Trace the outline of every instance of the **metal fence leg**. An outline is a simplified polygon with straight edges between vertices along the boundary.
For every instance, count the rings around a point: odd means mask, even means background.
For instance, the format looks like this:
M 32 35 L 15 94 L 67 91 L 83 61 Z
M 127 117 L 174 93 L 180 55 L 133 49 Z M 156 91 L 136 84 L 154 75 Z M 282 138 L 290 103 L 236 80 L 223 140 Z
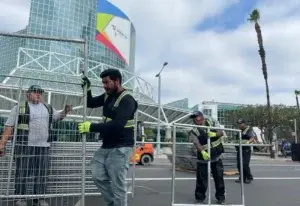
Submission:
M 176 171 L 175 173 L 176 163 L 175 165 L 176 161 L 176 127 L 177 126 L 173 125 L 173 137 L 172 144 L 173 142 L 172 147 L 172 177 L 171 188 L 172 186 L 171 191 L 171 206 L 175 203 L 175 183 Z
M 9 165 L 8 171 L 7 188 L 6 195 L 9 196 L 10 186 L 10 182 L 11 178 L 12 168 L 14 153 L 16 139 L 17 133 L 17 129 L 14 129 L 13 137 L 12 142 L 11 155 Z M 17 116 L 15 120 L 15 127 L 18 123 L 19 109 L 19 103 L 21 100 L 22 93 L 23 79 L 20 79 L 20 84 L 18 100 L 17 109 Z
M 239 153 L 240 163 L 239 161 L 240 166 L 240 170 L 241 186 L 241 195 L 242 205 L 245 205 L 245 201 L 244 188 L 244 178 L 243 163 L 242 147 L 242 133 L 243 132 L 239 131 L 239 151 L 240 155 Z
M 133 155 L 132 154 L 133 158 L 132 179 L 132 183 L 131 181 L 132 187 L 131 185 L 132 189 L 132 198 L 134 198 L 135 188 L 135 178 L 136 172 L 135 174 L 136 170 L 136 147 L 137 149 L 136 145 L 137 137 L 138 121 L 138 110 L 135 114 L 135 123 L 134 136 L 134 140 Z
M 81 195 L 81 206 L 85 206 L 85 192 L 86 174 L 86 134 L 83 134 L 82 137 L 82 176 Z M 84 46 L 84 76 L 88 76 L 88 40 L 86 36 Z M 83 90 L 83 96 L 84 100 L 83 105 L 83 121 L 86 121 L 87 111 L 87 85 L 86 85 Z
M 209 159 L 207 167 L 208 177 L 207 176 L 208 180 L 208 205 L 211 205 L 211 157 L 210 159 L 211 153 L 211 145 L 210 147 L 211 142 L 210 138 L 207 138 L 208 151 Z M 210 132 L 209 128 L 208 131 L 209 132 Z

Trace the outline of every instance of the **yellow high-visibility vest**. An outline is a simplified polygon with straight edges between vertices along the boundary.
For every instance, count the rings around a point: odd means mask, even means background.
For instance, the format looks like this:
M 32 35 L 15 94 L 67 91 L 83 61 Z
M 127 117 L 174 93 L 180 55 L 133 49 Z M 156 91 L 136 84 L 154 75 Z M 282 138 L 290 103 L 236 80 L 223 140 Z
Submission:
M 120 103 L 124 96 L 125 97 L 127 95 L 131 95 L 130 92 L 126 91 L 122 92 L 120 96 L 119 96 L 115 102 L 113 107 L 118 107 Z M 135 124 L 134 119 L 130 119 L 130 121 L 129 119 L 124 127 L 125 128 L 133 128 Z M 112 119 L 103 115 L 104 119 L 104 123 L 111 121 L 112 121 Z M 109 96 L 107 93 L 105 93 L 104 102 L 106 101 Z

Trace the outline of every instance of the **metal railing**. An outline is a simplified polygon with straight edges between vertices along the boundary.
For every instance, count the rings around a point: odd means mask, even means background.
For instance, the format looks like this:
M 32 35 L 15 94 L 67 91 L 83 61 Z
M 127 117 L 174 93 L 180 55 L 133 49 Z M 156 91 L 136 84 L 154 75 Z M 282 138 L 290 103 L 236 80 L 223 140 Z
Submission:
M 82 199 L 82 191 L 84 191 L 84 197 L 101 195 L 92 180 L 89 164 L 94 152 L 101 147 L 101 142 L 85 142 L 85 158 L 82 157 L 82 142 L 52 142 L 50 153 L 51 161 L 51 172 L 49 176 L 48 189 L 47 194 L 39 195 L 31 195 L 17 196 L 13 194 L 14 177 L 8 180 L 8 174 L 10 173 L 12 177 L 15 171 L 15 164 L 13 161 L 10 168 L 10 161 L 12 146 L 12 142 L 7 145 L 6 158 L 1 159 L 0 170 L 0 186 L 0 198 L 12 198 L 25 197 L 29 198 L 40 197 L 50 197 L 81 196 Z M 176 130 L 181 129 L 190 130 L 196 127 L 200 127 L 208 129 L 217 129 L 238 132 L 241 139 L 240 130 L 199 126 L 173 123 L 169 125 L 163 124 L 162 126 L 172 127 L 172 142 L 161 142 L 159 144 L 171 146 L 172 150 L 171 157 L 172 155 L 172 177 L 171 179 L 172 185 L 170 189 L 171 193 L 171 205 L 193 205 L 191 204 L 183 204 L 175 203 L 175 192 L 176 180 L 177 180 L 175 172 L 176 162 L 176 145 L 194 145 L 189 142 L 177 142 Z M 136 161 L 133 157 L 132 168 L 132 176 L 127 178 L 128 186 L 128 193 L 135 197 L 135 188 L 143 186 L 136 185 Z M 241 185 L 241 194 L 242 204 L 237 206 L 245 205 L 244 185 L 242 180 Z M 136 141 L 132 156 L 135 157 L 138 145 L 145 142 Z M 208 189 L 209 196 L 208 194 L 209 201 L 208 205 L 212 205 L 210 201 L 211 195 L 211 185 L 209 180 Z M 240 152 L 243 145 L 240 140 L 239 144 L 224 144 L 232 146 L 239 146 Z M 243 179 L 243 168 L 242 159 L 240 155 L 241 173 L 241 179 Z M 144 122 L 145 125 L 150 125 L 154 126 L 158 123 Z M 210 172 L 210 167 L 208 167 L 208 179 L 211 179 Z M 135 139 L 137 138 L 137 127 L 135 127 Z M 137 125 L 138 113 L 137 111 L 135 119 Z M 157 144 L 157 142 L 146 142 L 150 144 Z M 208 140 L 208 145 L 210 144 L 210 140 Z M 84 180 L 84 186 L 81 184 Z M 210 155 L 210 147 L 208 152 Z M 81 174 L 85 174 L 84 178 Z M 29 181 L 29 185 L 33 182 Z M 28 190 L 32 190 L 31 186 Z
M 242 181 L 244 179 L 243 168 L 242 148 L 241 139 L 242 135 L 241 134 L 241 130 L 231 129 L 216 127 L 209 127 L 205 126 L 193 125 L 181 124 L 175 123 L 173 127 L 173 142 L 172 147 L 173 145 L 173 151 L 172 155 L 173 161 L 175 164 L 176 151 L 176 129 L 181 127 L 182 128 L 190 128 L 191 130 L 194 128 L 198 128 L 207 129 L 209 133 L 210 129 L 214 129 L 226 131 L 231 131 L 238 132 L 239 134 L 239 142 L 240 162 L 240 177 Z M 186 205 L 184 206 L 193 205 L 191 204 L 176 204 L 175 201 L 175 182 L 176 178 L 175 171 L 175 165 L 174 163 L 172 166 L 172 194 L 171 198 L 172 206 L 181 206 Z M 207 164 L 208 164 L 207 170 L 208 178 L 208 189 L 207 187 L 208 193 L 208 205 L 212 205 L 211 202 L 211 180 L 210 182 L 211 176 L 211 160 L 209 159 Z M 245 204 L 244 183 L 245 182 L 241 181 L 241 201 L 242 203 L 235 206 L 244 206 Z M 211 152 L 211 141 L 209 137 L 207 141 L 208 149 L 208 154 L 210 158 Z M 190 144 L 192 143 L 188 143 L 186 144 Z
M 52 74 L 69 76 L 73 79 L 77 76 L 81 76 L 83 71 L 85 59 L 81 57 L 60 53 L 49 51 L 28 48 L 20 47 L 19 46 L 17 56 L 17 64 L 15 68 L 12 68 L 8 77 L 6 77 L 3 83 L 9 85 L 14 85 L 16 86 L 18 82 L 10 81 L 10 79 L 24 72 L 37 72 L 36 75 L 40 73 L 41 75 L 46 74 Z M 123 86 L 132 90 L 137 94 L 135 95 L 141 95 L 145 98 L 149 98 L 154 101 L 154 90 L 152 86 L 146 81 L 142 78 L 124 69 L 115 67 L 104 63 L 88 59 L 87 60 L 87 74 L 90 79 L 94 82 L 99 82 L 100 78 L 100 73 L 108 69 L 117 69 L 120 71 L 123 78 Z
M 0 36 L 4 36 L 8 38 L 21 39 L 19 38 L 27 39 L 44 40 L 42 41 L 54 42 L 71 43 L 78 46 L 82 48 L 82 54 L 83 58 L 82 71 L 85 76 L 88 72 L 88 39 L 70 39 L 53 37 L 41 36 L 30 35 L 24 34 L 16 34 L 0 33 Z M 6 192 L 3 196 L 10 196 L 10 191 L 11 181 L 13 178 L 13 170 L 12 170 L 14 162 L 14 157 L 16 142 L 17 131 L 15 128 L 12 136 L 13 136 L 11 143 L 11 155 L 9 156 L 8 171 L 6 182 Z M 86 142 L 86 133 L 81 136 L 82 140 L 81 144 L 82 146 L 81 154 L 82 158 L 81 160 L 82 168 L 80 174 L 82 179 L 81 180 L 81 188 L 78 192 L 81 197 L 81 206 L 85 205 L 85 158 L 86 152 L 85 154 Z M 15 99 L 18 103 L 22 100 L 26 99 L 26 96 L 24 99 L 24 83 L 26 78 L 20 78 L 17 85 L 18 89 L 17 95 L 17 99 Z M 86 113 L 87 101 L 86 95 L 87 89 L 86 85 L 83 89 L 83 98 L 82 96 L 83 104 L 83 115 L 82 113 L 83 120 L 86 120 L 87 112 Z M 14 125 L 18 125 L 19 104 L 16 104 L 17 114 Z M 20 66 L 20 56 L 18 53 L 17 61 L 17 65 Z M 13 59 L 14 57 L 11 53 L 7 58 Z M 13 68 L 2 68 L 6 71 Z M 31 74 L 37 74 L 35 73 L 30 74 L 33 79 L 34 75 Z M 66 81 L 63 83 L 68 84 L 70 81 Z M 5 51 L 0 55 L 5 55 Z M 3 81 L 7 84 L 7 80 L 7 79 Z M 3 62 L 4 64 L 4 58 L 2 57 Z M 3 97 L 8 96 L 6 95 L 2 95 Z M 36 64 L 40 65 L 37 61 Z M 11 47 L 14 45 L 8 45 Z M 48 80 L 47 78 L 43 81 Z M 29 195 L 30 197 L 33 195 Z

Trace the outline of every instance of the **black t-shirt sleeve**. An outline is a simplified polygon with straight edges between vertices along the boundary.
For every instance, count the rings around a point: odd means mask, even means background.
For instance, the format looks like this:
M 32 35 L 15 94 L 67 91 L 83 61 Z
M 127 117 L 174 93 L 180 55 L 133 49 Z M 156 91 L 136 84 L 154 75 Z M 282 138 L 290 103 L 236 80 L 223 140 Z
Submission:
M 111 121 L 105 123 L 97 124 L 92 124 L 91 127 L 90 131 L 93 132 L 105 132 L 109 130 L 118 130 L 123 129 L 126 124 L 128 120 L 130 120 L 136 111 L 138 106 L 137 103 L 133 97 L 129 95 L 127 95 L 120 101 L 119 105 L 116 110 L 116 117 Z
M 91 91 L 88 91 L 87 94 L 87 107 L 90 108 L 95 108 L 103 106 L 104 104 L 105 93 L 102 94 L 102 95 L 95 97 L 93 97 Z
M 249 129 L 246 134 L 247 134 L 247 137 L 249 141 L 251 138 L 255 138 L 256 136 L 255 131 L 254 133 L 253 129 Z

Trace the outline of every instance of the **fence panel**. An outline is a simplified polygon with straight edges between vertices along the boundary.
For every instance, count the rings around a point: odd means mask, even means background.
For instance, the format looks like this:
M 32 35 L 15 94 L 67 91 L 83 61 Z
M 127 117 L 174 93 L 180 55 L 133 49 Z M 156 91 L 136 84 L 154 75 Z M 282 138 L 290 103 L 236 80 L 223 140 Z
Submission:
M 207 129 L 209 131 L 212 129 L 220 129 L 226 132 L 227 131 L 234 131 L 239 133 L 239 143 L 240 157 L 241 175 L 240 173 L 241 179 L 243 179 L 243 168 L 242 157 L 241 159 L 242 154 L 241 149 L 242 151 L 241 138 L 241 131 L 232 129 L 220 128 L 210 127 L 195 125 L 179 124 L 175 123 L 173 126 L 173 141 L 172 148 L 173 146 L 172 158 L 173 162 L 172 173 L 172 188 L 171 205 L 181 206 L 196 205 L 193 203 L 182 202 L 183 200 L 179 200 L 177 201 L 181 201 L 181 203 L 175 203 L 176 199 L 176 196 L 177 192 L 175 188 L 177 183 L 176 180 L 176 174 L 175 169 L 177 150 L 177 144 L 178 144 L 176 140 L 177 132 L 177 128 L 183 128 L 191 130 L 192 129 L 196 127 Z M 215 204 L 211 204 L 211 192 L 212 194 L 211 187 L 211 162 L 212 161 L 208 160 L 207 175 L 208 173 L 208 188 L 207 186 L 208 195 L 207 200 L 208 198 L 208 204 L 206 205 L 217 205 Z M 237 204 L 237 203 L 230 205 L 243 206 L 245 205 L 244 187 L 244 183 L 242 180 L 240 186 L 241 192 L 241 204 Z M 210 140 L 209 138 L 207 143 L 208 147 L 208 153 L 210 157 L 211 151 L 210 145 L 211 146 Z M 180 143 L 183 144 L 190 145 L 193 143 Z
M 20 195 L 15 195 L 15 187 L 16 161 L 13 159 L 12 150 L 14 142 L 13 134 L 5 147 L 5 156 L 1 157 L 0 166 L 0 195 L 1 205 L 6 206 L 10 206 L 18 200 L 22 198 L 26 199 L 28 203 L 37 198 L 44 199 L 51 205 L 82 205 L 82 194 L 85 197 L 102 195 L 97 188 L 92 180 L 90 164 L 94 154 L 101 146 L 102 142 L 99 138 L 99 133 L 90 133 L 86 135 L 86 144 L 83 140 L 82 136 L 77 131 L 77 123 L 83 120 L 83 103 L 84 99 L 80 93 L 75 94 L 67 91 L 63 92 L 59 91 L 46 89 L 43 97 L 44 101 L 49 103 L 58 111 L 62 109 L 65 104 L 73 104 L 73 110 L 71 114 L 67 116 L 64 120 L 53 124 L 52 136 L 54 141 L 51 144 L 49 155 L 50 162 L 49 167 L 49 172 L 47 176 L 47 189 L 45 193 L 37 195 L 33 192 L 34 174 L 30 174 L 26 181 L 27 189 L 26 194 Z M 11 111 L 9 110 L 20 100 L 26 100 L 26 95 L 27 87 L 22 85 L 25 78 L 20 78 L 19 84 L 20 88 L 2 85 L 0 90 L 1 100 L 0 106 L 1 122 L 2 129 Z M 101 123 L 102 109 L 86 109 L 86 119 L 95 122 Z M 128 174 L 128 193 L 130 194 L 132 190 L 132 185 L 133 179 Z M 71 87 L 74 83 L 65 82 L 66 88 Z M 82 89 L 78 83 L 76 86 L 77 90 Z M 83 149 L 85 149 L 85 158 L 83 158 Z M 81 185 L 84 181 L 84 187 Z M 38 81 L 43 84 L 42 80 Z M 99 86 L 97 89 L 100 90 Z
M 39 147 L 21 147 L 17 141 L 21 135 L 14 129 L 5 148 L 5 156 L 1 157 L 0 170 L 0 177 L 1 181 L 0 194 L 1 203 L 5 205 L 11 205 L 23 199 L 30 202 L 34 199 L 45 200 L 53 205 L 75 204 L 80 195 L 84 200 L 85 192 L 85 153 L 86 135 L 79 135 L 76 131 L 76 122 L 69 117 L 73 115 L 80 121 L 84 120 L 87 114 L 85 96 L 83 96 L 83 90 L 80 85 L 80 78 L 83 73 L 87 74 L 87 60 L 88 52 L 87 41 L 79 39 L 67 39 L 28 35 L 23 31 L 13 34 L 0 33 L 0 62 L 0 77 L 1 99 L 0 108 L 2 133 L 6 121 L 14 105 L 18 105 L 15 111 L 20 112 L 18 108 L 27 98 L 26 92 L 31 85 L 39 85 L 45 91 L 42 96 L 42 101 L 52 105 L 59 113 L 67 103 L 73 106 L 73 112 L 63 121 L 53 122 L 53 129 L 50 135 L 53 139 L 49 150 L 37 140 L 42 137 L 35 137 L 34 133 L 40 134 L 47 131 L 48 126 L 46 122 L 47 108 L 42 107 L 38 110 L 30 114 L 30 125 L 23 125 L 30 128 L 29 134 L 31 143 L 40 143 Z M 53 115 L 54 120 L 60 115 Z M 19 122 L 17 117 L 14 123 Z

